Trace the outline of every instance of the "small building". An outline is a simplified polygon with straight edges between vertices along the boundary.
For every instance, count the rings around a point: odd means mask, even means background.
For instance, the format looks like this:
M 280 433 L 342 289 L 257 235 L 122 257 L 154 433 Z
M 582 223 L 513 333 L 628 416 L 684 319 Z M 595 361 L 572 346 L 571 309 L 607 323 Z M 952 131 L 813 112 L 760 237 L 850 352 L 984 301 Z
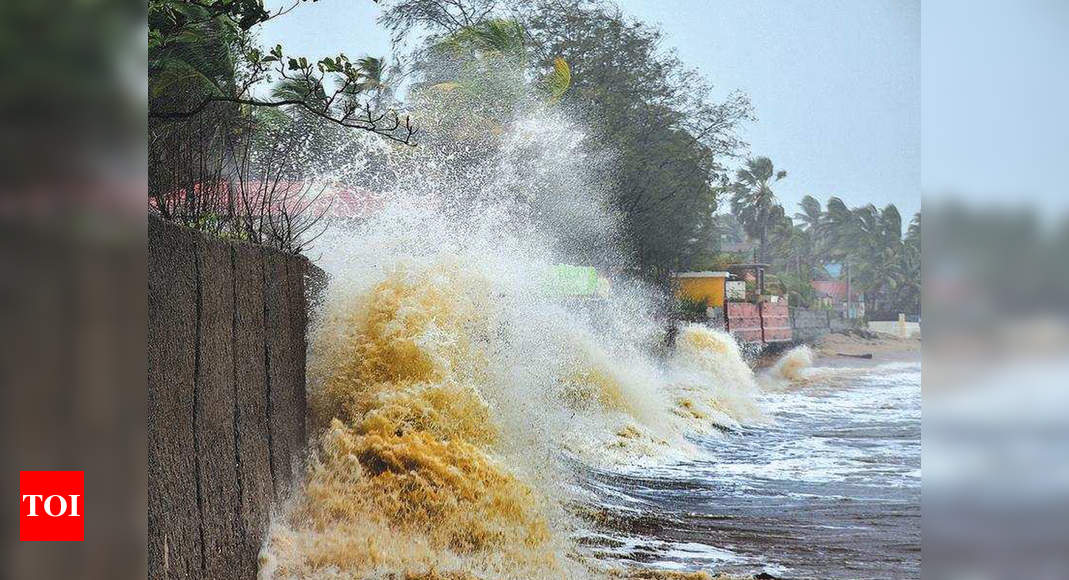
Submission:
M 834 309 L 850 319 L 864 317 L 865 313 L 865 296 L 861 293 L 856 294 L 851 292 L 847 282 L 834 280 L 812 280 L 811 284 L 819 301 L 826 307 Z
M 674 274 L 674 278 L 677 284 L 677 296 L 696 301 L 704 301 L 709 308 L 722 308 L 725 300 L 725 283 L 730 274 L 723 271 L 703 271 L 699 272 L 686 272 Z
M 829 280 L 814 280 L 810 282 L 815 292 L 816 296 L 821 303 L 828 307 L 837 307 L 842 303 L 846 303 L 847 289 L 847 285 L 845 281 Z

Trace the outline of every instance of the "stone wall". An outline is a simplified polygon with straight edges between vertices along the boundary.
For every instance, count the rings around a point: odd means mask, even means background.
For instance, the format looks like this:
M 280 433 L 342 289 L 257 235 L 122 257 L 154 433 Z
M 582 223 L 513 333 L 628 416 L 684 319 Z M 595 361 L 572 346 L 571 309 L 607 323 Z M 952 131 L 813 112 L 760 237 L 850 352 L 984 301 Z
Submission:
M 304 468 L 306 446 L 305 358 L 309 276 L 323 276 L 307 259 L 243 243 L 220 240 L 150 217 L 148 229 L 148 578 L 256 578 L 258 553 L 273 505 L 297 485 Z
M 836 330 L 842 330 L 850 326 L 849 322 L 844 319 L 840 313 L 827 310 L 812 310 L 801 308 L 790 308 L 790 318 L 794 340 L 802 342 L 812 341 Z

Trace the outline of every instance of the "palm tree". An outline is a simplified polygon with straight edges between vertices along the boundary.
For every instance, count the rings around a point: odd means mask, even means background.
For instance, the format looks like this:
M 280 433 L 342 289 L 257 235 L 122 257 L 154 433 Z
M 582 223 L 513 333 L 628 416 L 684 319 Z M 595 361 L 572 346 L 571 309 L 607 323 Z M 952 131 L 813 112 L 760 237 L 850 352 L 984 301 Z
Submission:
M 914 244 L 918 250 L 920 249 L 921 235 L 921 213 L 917 212 L 912 219 L 907 231 L 906 238 L 906 243 Z
M 358 72 L 358 82 L 346 91 L 347 95 L 351 98 L 370 96 L 370 104 L 374 110 L 381 110 L 383 106 L 393 99 L 394 85 L 391 76 L 394 69 L 388 66 L 385 58 L 366 56 L 357 60 L 355 64 Z
M 797 278 L 806 280 L 810 279 L 813 253 L 813 242 L 810 230 L 798 226 L 788 217 L 784 215 L 775 220 L 774 224 L 770 226 L 770 245 L 773 249 L 774 254 L 780 260 L 772 259 L 777 269 L 786 272 L 793 272 Z
M 821 230 L 824 218 L 824 214 L 819 200 L 810 195 L 805 195 L 799 204 L 802 212 L 796 213 L 794 217 L 802 224 L 803 228 L 812 233 L 817 233 Z
M 872 309 L 878 310 L 881 305 L 886 306 L 904 277 L 902 270 L 902 227 L 901 217 L 896 207 L 892 203 L 881 210 L 871 204 L 850 210 L 849 216 L 845 213 L 836 214 L 846 220 L 839 232 L 840 251 L 852 260 L 855 283 L 868 298 Z
M 526 61 L 527 55 L 523 28 L 515 20 L 499 19 L 495 19 L 464 27 L 435 44 L 437 49 L 458 52 L 470 51 L 474 56 L 483 55 L 491 55 L 515 60 L 517 64 L 522 64 Z
M 912 219 L 901 247 L 900 264 L 899 274 L 900 278 L 896 288 L 896 304 L 901 310 L 917 313 L 921 311 L 921 215 L 919 211 Z
M 464 27 L 438 41 L 432 48 L 440 54 L 450 56 L 458 62 L 477 63 L 492 70 L 525 70 L 530 62 L 525 30 L 517 21 L 504 19 L 495 19 Z M 539 84 L 552 103 L 558 101 L 571 85 L 571 70 L 567 62 L 560 56 L 543 65 L 543 71 Z M 464 66 L 458 66 L 449 79 L 434 85 L 437 89 L 448 92 L 459 89 L 470 92 L 478 90 L 477 84 L 462 78 L 469 75 L 464 74 Z M 492 92 L 497 89 L 493 86 L 482 87 Z
M 880 219 L 883 238 L 883 243 L 887 246 L 896 246 L 902 243 L 902 219 L 897 207 L 893 204 L 888 204 L 880 213 Z
M 758 261 L 764 263 L 766 259 L 769 226 L 775 223 L 777 216 L 783 213 L 783 208 L 779 205 L 770 185 L 786 177 L 786 171 L 775 171 L 772 161 L 767 157 L 758 157 L 747 160 L 746 166 L 737 171 L 732 200 L 732 210 L 743 225 L 749 235 L 758 239 L 759 245 Z
M 840 260 L 845 258 L 850 252 L 853 247 L 855 234 L 857 230 L 855 213 L 839 198 L 833 196 L 828 200 L 823 221 L 823 226 L 825 242 L 825 248 L 831 258 Z
M 293 78 L 283 80 L 273 87 L 271 92 L 272 98 L 279 100 L 303 101 L 316 108 L 324 107 L 328 98 L 322 84 L 314 84 L 302 79 Z
M 806 235 L 809 253 L 808 257 L 811 264 L 821 262 L 826 250 L 826 241 L 825 237 L 826 227 L 826 217 L 819 200 L 809 195 L 805 195 L 799 204 L 802 211 L 795 214 L 794 218 L 800 223 L 800 228 Z

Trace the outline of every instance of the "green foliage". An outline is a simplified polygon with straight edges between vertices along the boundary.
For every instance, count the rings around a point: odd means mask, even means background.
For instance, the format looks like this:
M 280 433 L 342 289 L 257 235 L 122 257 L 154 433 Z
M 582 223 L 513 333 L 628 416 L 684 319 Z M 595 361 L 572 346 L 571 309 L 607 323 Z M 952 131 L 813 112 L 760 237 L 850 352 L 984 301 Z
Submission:
M 785 172 L 775 170 L 770 159 L 760 157 L 749 161 L 738 172 L 733 186 L 732 211 L 748 236 L 759 241 L 758 261 L 769 263 L 771 267 L 765 283 L 790 296 L 791 303 L 809 306 L 816 304 L 810 281 L 826 277 L 824 265 L 830 263 L 848 264 L 854 293 L 865 297 L 868 311 L 889 310 L 916 313 L 920 311 L 920 213 L 915 216 L 904 239 L 900 212 L 892 203 L 880 210 L 871 204 L 851 209 L 839 197 L 830 197 L 825 207 L 813 196 L 806 195 L 799 204 L 799 210 L 792 220 L 775 198 L 770 185 L 786 176 Z M 730 225 L 725 223 L 720 228 L 726 232 Z
M 747 98 L 735 93 L 723 102 L 708 100 L 709 88 L 696 72 L 685 67 L 674 54 L 660 50 L 661 34 L 657 29 L 628 19 L 612 6 L 576 1 L 534 3 L 524 14 L 526 30 L 543 54 L 561 55 L 570 66 L 571 86 L 560 102 L 589 120 L 598 154 L 613 158 L 613 203 L 622 219 L 628 241 L 645 274 L 656 277 L 700 259 L 716 241 L 717 233 L 711 222 L 725 178 L 721 163 L 741 147 L 735 129 L 752 115 Z
M 215 234 L 267 244 L 295 253 L 312 237 L 311 229 L 322 214 L 315 193 L 300 185 L 315 171 L 315 160 L 332 153 L 334 131 L 357 128 L 408 144 L 416 130 L 395 111 L 387 65 L 383 59 L 366 57 L 353 62 L 343 54 L 314 60 L 286 53 L 280 44 L 266 50 L 255 44 L 255 27 L 288 12 L 294 5 L 274 11 L 266 10 L 260 0 L 150 0 L 148 13 L 149 109 L 148 120 L 149 210 L 166 219 Z M 254 86 L 274 82 L 268 98 L 259 95 Z
M 260 0 L 152 0 L 149 4 L 149 118 L 177 123 L 232 104 L 250 107 L 297 107 L 310 114 L 343 127 L 367 130 L 407 144 L 415 132 L 407 117 L 402 118 L 394 109 L 383 110 L 385 90 L 384 64 L 381 59 L 363 58 L 354 63 L 343 54 L 313 61 L 303 56 L 286 54 L 281 44 L 266 51 L 256 45 L 253 28 L 286 13 L 288 8 L 269 13 Z M 258 98 L 252 90 L 256 85 L 273 80 L 281 82 L 270 99 Z
M 676 300 L 676 308 L 678 318 L 683 321 L 694 322 L 704 322 L 708 318 L 707 313 L 708 303 L 707 299 L 694 299 L 687 297 L 678 297 Z
M 766 290 L 771 289 L 778 290 L 781 295 L 788 296 L 789 305 L 809 308 L 817 304 L 816 293 L 811 283 L 809 276 L 800 276 L 794 273 L 782 272 L 771 276 L 766 281 Z
M 732 187 L 733 193 L 731 201 L 732 211 L 744 227 L 748 235 L 758 240 L 759 246 L 757 258 L 758 263 L 765 263 L 768 258 L 767 248 L 768 244 L 769 228 L 782 223 L 785 218 L 784 210 L 775 197 L 771 184 L 786 177 L 786 171 L 776 171 L 769 157 L 759 157 L 748 159 L 744 167 L 738 170 Z
M 435 50 L 443 51 L 447 50 L 457 54 L 465 54 L 471 58 L 494 57 L 513 61 L 521 65 L 526 63 L 527 57 L 523 28 L 518 22 L 508 19 L 492 19 L 482 22 L 466 26 L 438 41 L 434 46 Z
M 735 132 L 739 124 L 752 118 L 749 100 L 737 93 L 720 103 L 709 100 L 709 87 L 695 71 L 685 68 L 675 54 L 660 49 L 661 35 L 657 29 L 635 22 L 610 5 L 579 0 L 521 2 L 418 0 L 389 1 L 381 21 L 401 40 L 410 30 L 429 30 L 433 41 L 429 52 L 455 59 L 453 66 L 442 66 L 441 60 L 423 70 L 424 82 L 456 100 L 458 110 L 471 109 L 463 104 L 487 91 L 498 102 L 521 98 L 508 92 L 512 79 L 499 79 L 504 67 L 492 65 L 503 58 L 525 64 L 524 78 L 535 79 L 547 98 L 584 119 L 590 125 L 589 151 L 594 158 L 612 160 L 612 208 L 619 217 L 625 240 L 646 276 L 663 278 L 670 272 L 703 257 L 716 242 L 717 232 L 711 221 L 726 180 L 721 162 L 738 152 L 742 144 Z M 508 117 L 509 109 L 492 111 L 489 125 Z
M 914 217 L 904 238 L 901 215 L 893 203 L 879 210 L 873 204 L 850 209 L 839 197 L 830 197 L 825 209 L 813 196 L 805 196 L 799 205 L 800 211 L 792 220 L 776 210 L 767 231 L 772 278 L 797 303 L 811 305 L 813 298 L 807 281 L 825 277 L 823 265 L 829 263 L 848 264 L 854 293 L 865 297 L 867 310 L 918 313 L 920 309 L 920 213 Z
M 430 45 L 425 60 L 420 62 L 424 78 L 424 85 L 430 85 L 439 94 L 448 93 L 449 98 L 461 101 L 461 105 L 471 109 L 471 102 L 480 102 L 480 110 L 497 108 L 501 113 L 496 120 L 499 124 L 511 109 L 526 96 L 524 90 L 528 85 L 524 76 L 537 60 L 532 57 L 532 51 L 526 41 L 526 32 L 517 21 L 509 19 L 493 19 L 463 27 L 450 34 L 434 39 Z M 567 62 L 558 56 L 547 63 L 538 63 L 540 78 L 534 85 L 544 93 L 546 100 L 557 102 L 571 86 L 571 71 Z

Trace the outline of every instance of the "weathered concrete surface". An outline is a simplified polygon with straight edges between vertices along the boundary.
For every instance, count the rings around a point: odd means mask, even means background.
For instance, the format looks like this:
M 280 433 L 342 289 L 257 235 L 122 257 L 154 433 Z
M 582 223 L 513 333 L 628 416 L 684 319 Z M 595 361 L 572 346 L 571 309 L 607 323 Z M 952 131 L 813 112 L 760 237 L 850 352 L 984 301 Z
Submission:
M 270 462 L 270 441 L 263 434 L 270 433 L 268 417 L 265 328 L 263 252 L 259 248 L 237 243 L 231 247 L 235 282 L 234 305 L 235 316 L 233 337 L 235 357 L 234 366 L 237 429 L 236 436 L 238 469 L 241 485 L 240 506 L 241 554 L 256 554 L 268 523 L 270 506 L 274 497 L 274 485 Z M 244 559 L 241 577 L 255 577 L 256 561 L 252 558 Z
M 305 380 L 307 305 L 304 276 L 316 271 L 306 259 L 241 243 L 221 241 L 150 217 L 148 269 L 149 319 L 148 340 L 149 578 L 256 578 L 257 558 L 273 503 L 292 491 L 303 472 L 307 444 Z
M 810 342 L 832 332 L 850 327 L 850 323 L 844 319 L 840 313 L 824 310 L 811 310 L 800 308 L 790 308 L 790 318 L 795 341 Z
M 809 341 L 820 337 L 830 332 L 830 311 L 824 310 L 808 310 L 801 308 L 791 308 L 791 322 L 794 333 L 794 339 L 802 341 Z
M 148 284 L 147 396 L 148 454 L 148 565 L 150 578 L 188 578 L 200 576 L 203 570 L 200 509 L 199 505 L 197 451 L 195 436 L 197 321 L 198 297 L 197 236 L 190 231 L 149 220 Z
M 237 527 L 240 512 L 236 453 L 233 332 L 233 271 L 229 244 L 202 237 L 198 242 L 198 267 L 200 284 L 199 339 L 197 354 L 197 393 L 195 423 L 198 457 L 205 576 L 215 578 L 237 577 L 240 555 L 235 549 L 239 535 Z
M 294 413 L 293 409 L 304 409 L 304 392 L 287 387 L 298 380 L 299 365 L 297 360 L 304 357 L 304 350 L 297 351 L 291 328 L 294 319 L 299 319 L 292 310 L 289 298 L 289 286 L 295 282 L 289 278 L 286 258 L 271 252 L 265 252 L 264 258 L 265 274 L 265 315 L 268 379 L 268 406 L 269 410 L 271 461 L 276 499 L 282 499 L 291 489 L 295 471 L 298 467 L 298 457 L 305 445 L 304 434 L 304 413 Z

